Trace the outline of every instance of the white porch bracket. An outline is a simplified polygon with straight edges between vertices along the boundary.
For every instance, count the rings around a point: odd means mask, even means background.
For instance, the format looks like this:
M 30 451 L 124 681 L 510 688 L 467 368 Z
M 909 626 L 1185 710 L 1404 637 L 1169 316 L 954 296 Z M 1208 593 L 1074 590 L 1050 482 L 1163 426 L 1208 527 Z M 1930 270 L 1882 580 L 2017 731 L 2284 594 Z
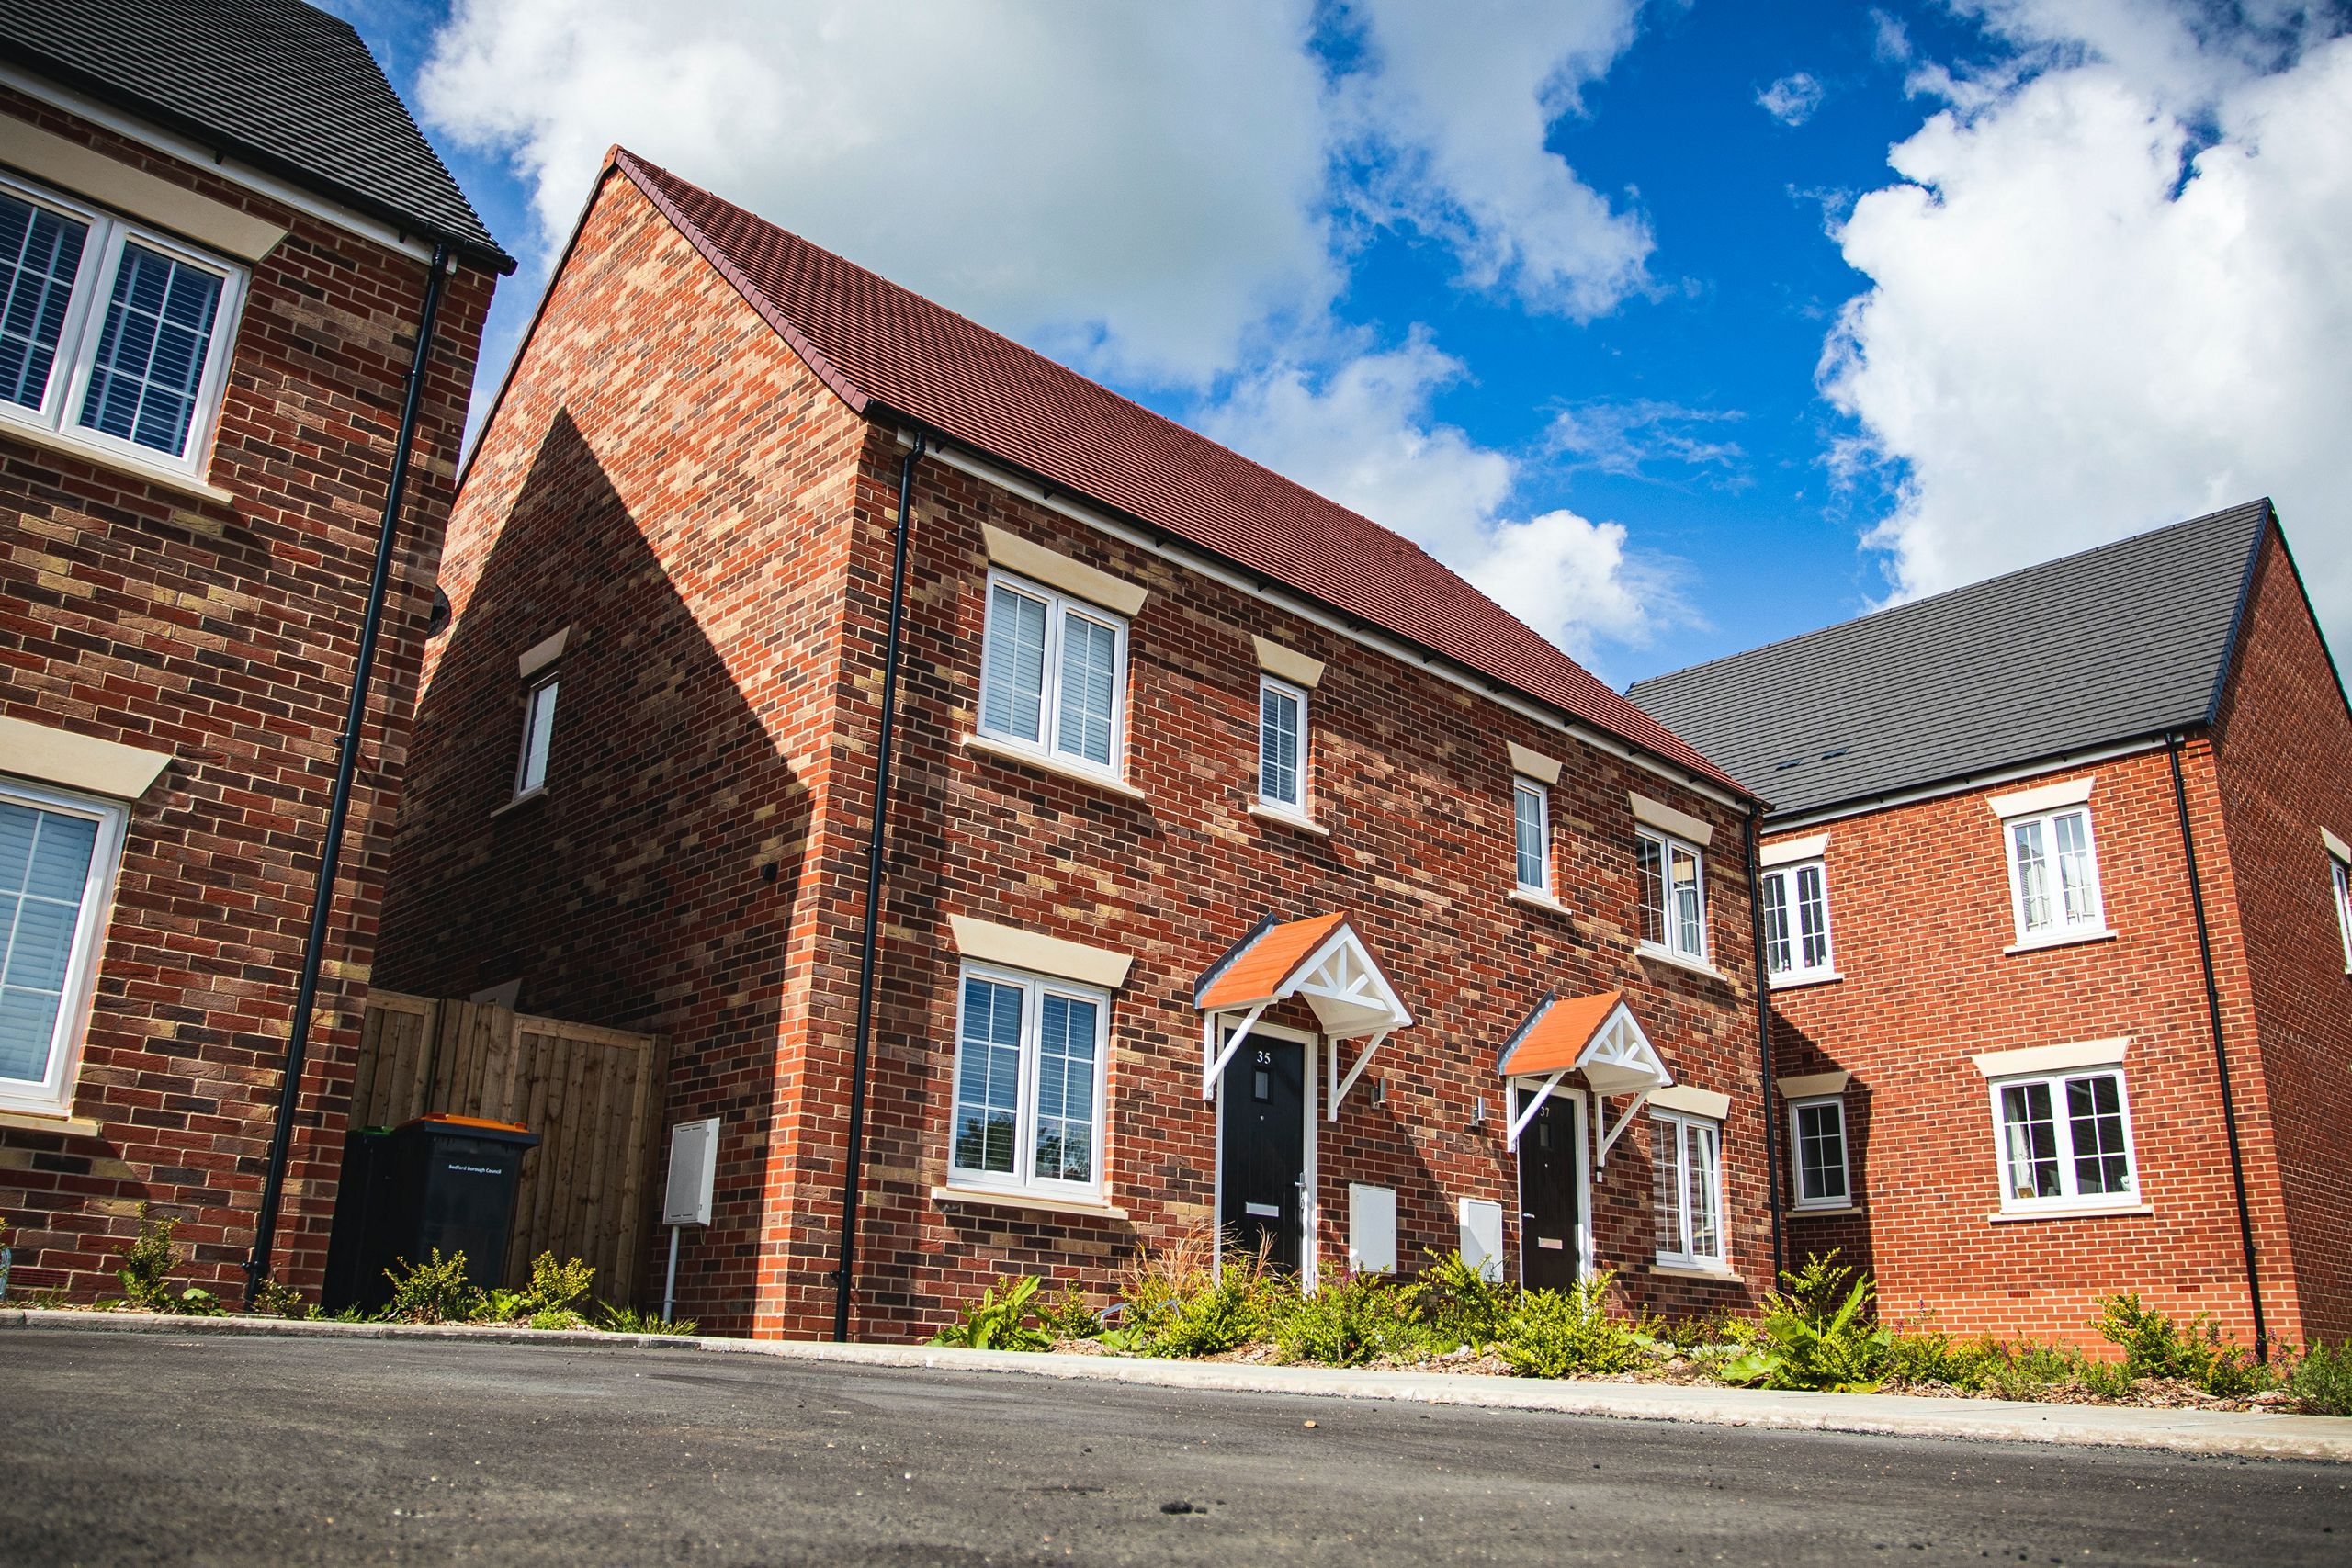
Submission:
M 1209 1013 L 1204 1017 L 1202 1093 L 1204 1100 L 1214 1100 L 1217 1080 L 1254 1026 L 1272 1003 L 1262 1002 L 1251 1007 L 1240 1024 L 1225 1042 L 1220 1051 L 1216 1044 L 1216 1031 L 1223 1013 Z
M 1506 1149 L 1514 1152 L 1520 1137 L 1570 1068 L 1563 1066 L 1544 1078 L 1540 1088 L 1530 1096 L 1525 1107 L 1512 1117 L 1507 1131 Z
M 1597 1170 L 1605 1170 L 1609 1151 L 1629 1127 L 1650 1096 L 1650 1090 L 1645 1089 L 1633 1095 L 1614 1126 L 1610 1128 L 1599 1145 L 1596 1158 Z M 1605 1097 L 1596 1096 L 1597 1121 L 1606 1123 Z
M 1356 1082 L 1372 1058 L 1388 1036 L 1390 1031 L 1382 1031 L 1374 1034 L 1343 1079 L 1339 1075 L 1339 1040 L 1333 1039 L 1325 1053 L 1328 1071 L 1327 1121 L 1338 1121 L 1340 1103 Z

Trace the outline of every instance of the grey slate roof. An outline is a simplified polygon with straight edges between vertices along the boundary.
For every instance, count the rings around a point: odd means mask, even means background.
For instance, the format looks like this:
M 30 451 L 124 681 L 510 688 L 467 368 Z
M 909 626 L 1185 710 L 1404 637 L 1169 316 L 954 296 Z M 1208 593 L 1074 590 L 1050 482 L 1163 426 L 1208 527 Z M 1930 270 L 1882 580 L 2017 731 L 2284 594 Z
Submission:
M 515 263 L 494 241 L 351 25 L 298 0 L 0 0 L 0 57 L 425 237 L 447 240 L 477 260 L 511 273 Z
M 2210 721 L 2252 567 L 2272 510 L 2267 500 L 2229 509 L 1633 685 L 1627 696 L 1766 799 L 1778 818 Z

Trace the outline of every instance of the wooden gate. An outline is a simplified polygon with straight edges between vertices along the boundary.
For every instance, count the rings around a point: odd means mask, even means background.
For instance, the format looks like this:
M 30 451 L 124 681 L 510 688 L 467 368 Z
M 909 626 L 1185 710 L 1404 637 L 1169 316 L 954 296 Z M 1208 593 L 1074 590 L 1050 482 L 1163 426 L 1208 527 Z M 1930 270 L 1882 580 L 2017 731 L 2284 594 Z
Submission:
M 351 1127 L 393 1125 L 432 1111 L 521 1123 L 542 1138 L 522 1163 L 504 1285 L 514 1288 L 527 1280 L 531 1260 L 542 1252 L 582 1258 L 595 1267 L 594 1294 L 623 1304 L 635 1299 L 662 1101 L 666 1046 L 658 1037 L 520 1014 L 492 1004 L 427 999 L 374 989 L 368 996 L 352 1102 Z

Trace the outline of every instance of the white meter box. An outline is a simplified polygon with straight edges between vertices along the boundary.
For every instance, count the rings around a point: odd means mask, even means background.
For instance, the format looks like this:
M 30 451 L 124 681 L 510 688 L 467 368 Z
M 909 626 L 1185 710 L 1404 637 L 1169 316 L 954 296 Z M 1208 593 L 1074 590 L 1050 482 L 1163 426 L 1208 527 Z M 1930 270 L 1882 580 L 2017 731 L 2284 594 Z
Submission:
M 662 1223 L 666 1225 L 707 1226 L 711 1222 L 717 1150 L 720 1119 L 710 1119 L 676 1124 L 672 1133 L 669 1167 Z

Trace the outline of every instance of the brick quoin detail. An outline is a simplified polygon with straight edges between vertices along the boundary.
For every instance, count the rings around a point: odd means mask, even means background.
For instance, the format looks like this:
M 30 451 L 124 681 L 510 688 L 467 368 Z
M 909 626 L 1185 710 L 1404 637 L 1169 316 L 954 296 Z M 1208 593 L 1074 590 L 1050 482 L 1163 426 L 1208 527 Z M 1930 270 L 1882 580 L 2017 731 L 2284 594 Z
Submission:
M 1724 1141 L 1734 1282 L 1657 1275 L 1647 1136 L 1629 1133 L 1592 1193 L 1597 1255 L 1640 1303 L 1678 1314 L 1745 1305 L 1770 1269 L 1741 812 L 932 457 L 919 466 L 868 1122 L 855 1333 L 886 1339 L 924 1333 L 1002 1270 L 1039 1270 L 1105 1292 L 1137 1248 L 1211 1219 L 1216 1108 L 1202 1100 L 1194 978 L 1261 918 L 1346 910 L 1416 1017 L 1369 1068 L 1385 1100 L 1358 1089 L 1320 1129 L 1317 1258 L 1327 1279 L 1344 1270 L 1348 1182 L 1395 1188 L 1402 1266 L 1456 1247 L 1458 1198 L 1518 1204 L 1495 1055 L 1538 996 L 1623 988 L 1679 1081 L 1730 1096 Z M 714 1226 L 686 1241 L 678 1308 L 719 1331 L 803 1336 L 829 1333 L 897 487 L 905 449 L 896 427 L 853 415 L 626 178 L 606 177 L 465 480 L 441 577 L 458 616 L 431 654 L 385 919 L 383 984 L 443 996 L 518 979 L 527 1010 L 665 1034 L 673 1044 L 665 1120 L 725 1117 Z M 932 1199 L 945 1175 L 958 962 L 946 917 L 963 915 L 1132 953 L 1110 1021 L 1108 1190 L 1124 1221 Z M 1150 592 L 1131 628 L 1126 776 L 1141 800 L 971 751 L 985 613 L 984 524 L 1021 536 Z M 1629 790 L 1663 799 L 1713 825 L 1707 890 L 1717 978 L 1635 956 L 1637 862 Z M 1329 839 L 1253 818 L 1256 635 L 1328 663 L 1313 704 L 1311 800 Z M 1512 902 L 1510 740 L 1566 761 L 1552 801 L 1563 916 Z M 569 628 L 548 791 L 507 810 L 524 699 L 516 655 Z
M 138 1203 L 175 1220 L 194 1259 L 179 1277 L 228 1295 L 242 1289 L 342 727 L 427 265 L 10 90 L 0 90 L 0 112 L 288 230 L 251 273 L 205 482 L 232 497 L 216 501 L 0 432 L 0 716 L 172 755 L 165 772 L 132 807 L 72 1111 L 96 1133 L 0 1125 L 0 1211 L 17 1255 L 11 1292 L 109 1293 Z M 435 570 L 492 274 L 468 264 L 448 281 L 436 327 L 298 1121 L 279 1239 L 278 1277 L 314 1294 L 320 1281 L 345 1118 Z

